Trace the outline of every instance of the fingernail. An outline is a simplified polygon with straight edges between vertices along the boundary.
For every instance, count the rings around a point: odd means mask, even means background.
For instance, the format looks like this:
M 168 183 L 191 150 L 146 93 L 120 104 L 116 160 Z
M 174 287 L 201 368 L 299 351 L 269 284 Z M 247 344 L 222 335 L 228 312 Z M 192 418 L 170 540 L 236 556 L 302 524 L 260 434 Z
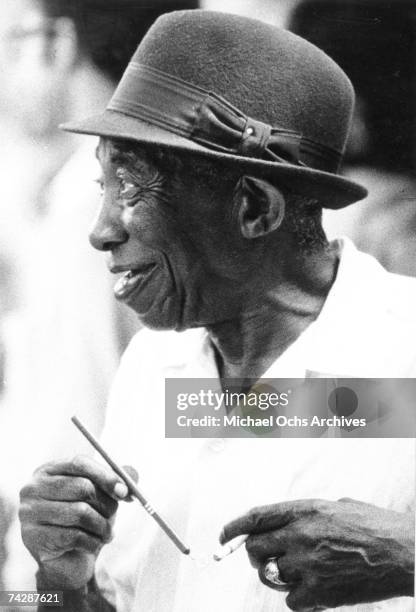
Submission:
M 118 498 L 123 499 L 129 494 L 129 492 L 128 488 L 125 483 L 119 482 L 115 485 L 114 489 L 114 493 Z

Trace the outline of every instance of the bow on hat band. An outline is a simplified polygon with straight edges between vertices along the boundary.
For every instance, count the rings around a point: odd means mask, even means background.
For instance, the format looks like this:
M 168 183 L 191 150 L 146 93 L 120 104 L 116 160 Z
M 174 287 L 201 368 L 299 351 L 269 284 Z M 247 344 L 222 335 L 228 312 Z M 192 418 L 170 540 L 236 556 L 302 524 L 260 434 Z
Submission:
M 288 163 L 333 172 L 337 171 L 341 158 L 339 153 L 304 137 L 295 131 L 274 127 L 246 116 L 220 96 L 158 70 L 135 62 L 131 61 L 108 107 L 108 111 L 115 111 L 147 122 L 194 141 L 212 150 L 220 152 L 281 163 Z

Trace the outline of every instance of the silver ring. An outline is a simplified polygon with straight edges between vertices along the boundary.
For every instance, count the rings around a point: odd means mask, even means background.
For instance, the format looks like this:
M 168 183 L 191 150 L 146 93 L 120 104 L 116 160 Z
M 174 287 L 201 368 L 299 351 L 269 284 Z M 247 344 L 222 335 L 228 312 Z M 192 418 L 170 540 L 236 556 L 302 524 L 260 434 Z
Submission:
M 268 559 L 263 568 L 263 574 L 266 580 L 271 583 L 279 587 L 284 587 L 286 590 L 289 586 L 287 582 L 283 581 L 280 575 L 280 571 L 278 565 L 278 560 L 279 559 L 275 558 Z

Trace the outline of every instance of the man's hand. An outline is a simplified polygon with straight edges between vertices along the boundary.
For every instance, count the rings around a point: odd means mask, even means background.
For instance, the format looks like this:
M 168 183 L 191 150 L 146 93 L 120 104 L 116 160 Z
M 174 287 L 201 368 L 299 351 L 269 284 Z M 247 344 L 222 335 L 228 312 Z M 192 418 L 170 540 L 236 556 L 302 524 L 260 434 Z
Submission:
M 250 534 L 245 545 L 252 565 L 258 569 L 260 580 L 273 589 L 273 584 L 265 579 L 263 572 L 265 561 L 276 556 L 281 579 L 286 582 L 288 591 L 287 604 L 290 609 L 303 612 L 386 599 L 397 596 L 414 595 L 414 516 L 380 508 L 376 506 L 349 499 L 342 499 L 335 502 L 320 500 L 300 500 L 255 508 L 243 516 L 227 524 L 221 533 L 220 540 L 222 545 L 240 534 Z
M 45 464 L 35 471 L 32 481 L 21 490 L 21 503 L 19 514 L 22 526 L 22 536 L 24 543 L 39 565 L 42 588 L 57 588 L 74 590 L 85 587 L 92 577 L 96 558 L 102 546 L 111 540 L 114 516 L 120 499 L 128 499 L 128 488 L 112 470 L 88 457 L 78 456 L 71 461 Z

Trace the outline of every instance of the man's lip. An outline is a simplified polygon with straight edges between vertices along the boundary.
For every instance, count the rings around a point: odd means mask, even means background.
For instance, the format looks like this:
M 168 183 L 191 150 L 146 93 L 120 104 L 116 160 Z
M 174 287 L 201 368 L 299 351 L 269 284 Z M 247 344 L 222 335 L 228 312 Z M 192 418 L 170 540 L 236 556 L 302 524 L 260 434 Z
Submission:
M 124 273 L 118 280 L 114 288 L 114 293 L 117 298 L 121 300 L 125 300 L 143 284 L 149 278 L 156 267 L 156 263 L 152 263 L 148 264 L 143 264 L 139 267 L 135 266 L 136 267 L 114 266 L 113 269 L 118 273 L 123 271 Z
M 109 265 L 109 271 L 113 274 L 117 274 L 131 271 L 136 272 L 141 272 L 151 268 L 156 264 L 153 262 L 141 262 L 143 263 L 138 263 L 127 265 Z

